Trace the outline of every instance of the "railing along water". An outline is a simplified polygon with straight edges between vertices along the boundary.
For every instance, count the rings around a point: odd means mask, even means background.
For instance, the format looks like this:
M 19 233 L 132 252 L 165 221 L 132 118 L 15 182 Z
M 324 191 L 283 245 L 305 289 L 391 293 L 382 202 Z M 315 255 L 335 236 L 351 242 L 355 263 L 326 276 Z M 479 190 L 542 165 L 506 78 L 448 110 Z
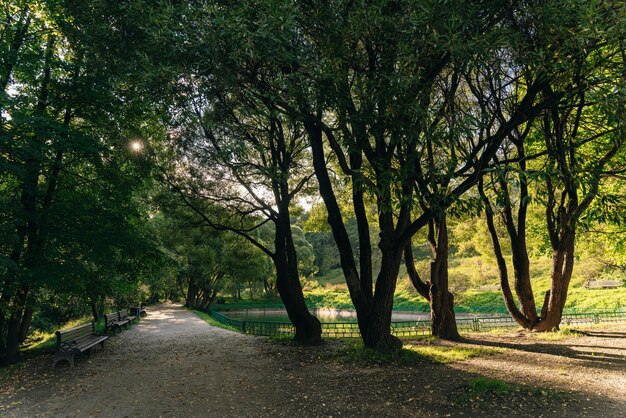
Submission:
M 245 334 L 261 336 L 276 336 L 293 335 L 295 331 L 293 325 L 289 322 L 279 322 L 235 319 L 211 310 L 210 315 L 216 320 Z M 626 324 L 626 309 L 607 311 L 596 310 L 584 312 L 574 312 L 564 314 L 560 325 Z M 487 332 L 500 329 L 505 330 L 520 327 L 510 316 L 476 316 L 457 319 L 457 326 L 460 333 Z M 391 321 L 392 334 L 398 337 L 410 337 L 430 335 L 430 320 L 420 320 L 412 321 L 406 320 L 404 321 Z M 358 324 L 353 322 L 331 322 L 327 323 L 321 322 L 322 338 L 360 338 Z

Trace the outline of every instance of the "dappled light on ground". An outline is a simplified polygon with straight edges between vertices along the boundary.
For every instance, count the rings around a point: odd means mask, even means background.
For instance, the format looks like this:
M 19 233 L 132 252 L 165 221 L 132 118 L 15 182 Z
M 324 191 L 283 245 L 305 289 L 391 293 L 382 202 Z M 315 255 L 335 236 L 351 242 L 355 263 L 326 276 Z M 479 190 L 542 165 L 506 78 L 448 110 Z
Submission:
M 103 350 L 98 350 L 90 357 L 79 358 L 74 369 L 63 366 L 54 370 L 50 368 L 51 357 L 44 356 L 25 361 L 19 370 L 0 383 L 0 416 L 110 416 L 261 417 L 374 416 L 378 417 L 495 416 L 557 417 L 568 416 L 620 416 L 626 408 L 624 378 L 626 341 L 615 336 L 622 334 L 626 328 L 594 329 L 590 334 L 554 341 L 543 341 L 527 335 L 477 335 L 458 343 L 442 342 L 430 337 L 406 342 L 408 355 L 387 357 L 360 351 L 358 341 L 327 340 L 322 346 L 305 347 L 248 336 L 210 326 L 195 315 L 177 305 L 166 304 L 148 308 L 149 314 L 129 330 L 110 338 Z

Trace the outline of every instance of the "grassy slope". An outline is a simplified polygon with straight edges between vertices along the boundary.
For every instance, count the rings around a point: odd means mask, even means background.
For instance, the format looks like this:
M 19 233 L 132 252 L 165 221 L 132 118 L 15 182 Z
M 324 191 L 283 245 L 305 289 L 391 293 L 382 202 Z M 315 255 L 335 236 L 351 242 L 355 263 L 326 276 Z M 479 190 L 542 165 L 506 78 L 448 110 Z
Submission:
M 478 256 L 450 261 L 450 273 L 451 287 L 455 296 L 456 312 L 465 312 L 506 313 L 500 291 L 478 291 L 478 286 L 498 284 L 498 273 L 496 267 L 485 263 L 480 265 Z M 611 309 L 626 307 L 626 287 L 614 289 L 584 289 L 584 282 L 596 278 L 599 273 L 599 266 L 592 261 L 580 261 L 576 264 L 570 287 L 566 308 L 570 310 Z M 310 307 L 321 307 L 341 309 L 349 309 L 353 308 L 347 289 L 340 271 L 333 271 L 326 276 L 320 276 L 308 281 L 305 286 L 305 296 Z M 400 277 L 395 296 L 394 310 L 428 311 L 428 304 L 414 290 L 406 277 Z M 549 288 L 551 262 L 550 258 L 536 259 L 531 264 L 531 272 L 536 299 L 539 305 L 543 300 L 543 296 Z M 269 301 L 259 300 L 251 301 L 247 300 L 235 301 L 230 300 L 227 304 L 214 306 L 219 310 L 265 308 L 283 308 L 280 300 Z

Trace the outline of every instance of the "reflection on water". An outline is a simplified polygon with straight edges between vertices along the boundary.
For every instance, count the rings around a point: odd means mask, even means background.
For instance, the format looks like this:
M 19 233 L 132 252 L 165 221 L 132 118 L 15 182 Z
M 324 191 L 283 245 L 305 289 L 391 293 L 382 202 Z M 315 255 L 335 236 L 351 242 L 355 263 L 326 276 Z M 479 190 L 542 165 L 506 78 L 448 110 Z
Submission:
M 276 322 L 290 322 L 285 310 L 275 309 L 252 309 L 248 310 L 236 310 L 221 312 L 221 314 L 234 319 L 253 321 Z M 338 309 L 320 308 L 311 310 L 311 313 L 318 317 L 319 320 L 324 323 L 357 323 L 356 311 L 352 310 Z M 392 314 L 392 321 L 406 321 L 429 320 L 430 316 L 429 312 L 394 311 Z M 466 314 L 456 314 L 456 319 L 465 318 L 470 318 L 477 315 L 464 313 Z M 479 314 L 481 317 L 502 316 L 502 315 Z
M 224 315 L 234 319 L 254 321 L 279 322 L 290 322 L 285 310 L 273 309 L 254 309 L 250 310 L 237 310 L 221 312 Z M 357 322 L 356 312 L 352 310 L 332 309 L 314 309 L 310 311 L 322 322 L 332 322 L 336 323 L 343 322 Z M 422 312 L 394 312 L 392 315 L 392 321 L 399 321 L 429 319 L 429 314 Z

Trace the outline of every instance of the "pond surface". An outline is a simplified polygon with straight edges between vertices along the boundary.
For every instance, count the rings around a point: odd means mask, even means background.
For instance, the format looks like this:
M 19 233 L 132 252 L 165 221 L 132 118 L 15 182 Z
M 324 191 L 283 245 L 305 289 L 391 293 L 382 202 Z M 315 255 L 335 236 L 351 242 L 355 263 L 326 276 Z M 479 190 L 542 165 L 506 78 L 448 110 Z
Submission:
M 290 322 L 285 310 L 275 309 L 253 309 L 249 310 L 237 310 L 222 312 L 219 313 L 234 319 L 253 321 L 276 322 Z M 334 309 L 315 309 L 311 311 L 322 323 L 357 323 L 356 312 L 352 310 Z M 392 321 L 406 321 L 429 320 L 431 315 L 427 312 L 394 311 L 392 314 Z M 476 316 L 471 314 L 456 314 L 457 319 Z M 488 315 L 482 314 L 483 317 Z

